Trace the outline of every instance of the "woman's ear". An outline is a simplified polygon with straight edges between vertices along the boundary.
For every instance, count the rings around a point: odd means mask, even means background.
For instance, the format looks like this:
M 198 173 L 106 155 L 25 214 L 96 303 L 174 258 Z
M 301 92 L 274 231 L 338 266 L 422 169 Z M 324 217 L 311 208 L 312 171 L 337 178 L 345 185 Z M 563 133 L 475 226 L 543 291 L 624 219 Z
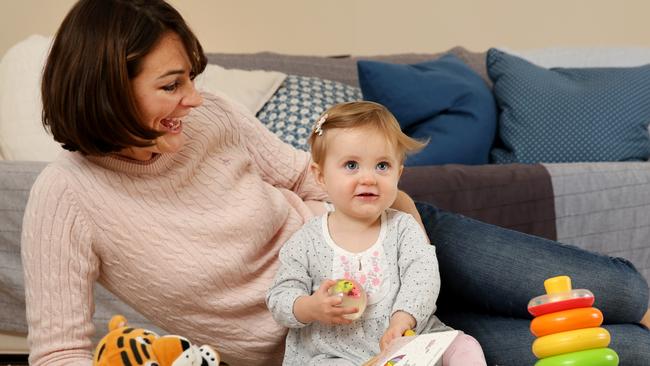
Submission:
M 321 168 L 317 163 L 313 162 L 310 165 L 310 169 L 315 178 L 315 179 L 319 185 L 324 186 L 324 179 L 323 174 Z

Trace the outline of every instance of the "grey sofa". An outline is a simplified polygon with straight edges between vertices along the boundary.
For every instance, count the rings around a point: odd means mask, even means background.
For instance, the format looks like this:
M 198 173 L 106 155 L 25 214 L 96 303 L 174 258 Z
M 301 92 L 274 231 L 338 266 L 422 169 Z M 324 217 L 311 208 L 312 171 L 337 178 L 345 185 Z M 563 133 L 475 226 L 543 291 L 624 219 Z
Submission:
M 650 280 L 650 165 L 646 162 L 606 163 L 518 164 L 473 166 L 453 165 L 409 168 L 405 172 L 400 186 L 417 200 L 430 202 L 444 209 L 459 213 L 497 225 L 579 246 L 585 249 L 630 259 L 646 278 Z M 15 161 L 0 161 L 0 308 L 0 332 L 26 333 L 24 292 L 20 256 L 20 236 L 22 216 L 31 185 L 46 163 L 39 162 Z M 358 88 L 355 57 L 329 58 L 305 56 L 292 56 L 263 53 L 242 55 L 208 54 L 209 61 L 228 68 L 276 70 L 289 74 L 310 76 L 337 81 Z M 94 320 L 100 337 L 111 316 L 118 313 L 126 315 L 132 324 L 157 330 L 140 315 L 98 285 L 95 294 L 97 302 Z M 458 47 L 447 51 L 456 55 L 476 71 L 490 85 L 485 68 L 485 53 L 474 53 Z M 371 58 L 395 63 L 413 63 L 439 57 L 441 54 L 421 55 L 412 54 Z

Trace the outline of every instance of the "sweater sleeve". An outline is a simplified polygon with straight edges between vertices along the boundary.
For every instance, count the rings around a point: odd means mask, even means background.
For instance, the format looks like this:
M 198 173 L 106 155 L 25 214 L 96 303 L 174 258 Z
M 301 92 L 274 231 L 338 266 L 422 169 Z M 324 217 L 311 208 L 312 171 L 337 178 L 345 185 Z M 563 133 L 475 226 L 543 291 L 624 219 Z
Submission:
M 437 259 L 434 246 L 429 244 L 424 232 L 414 218 L 410 215 L 401 213 L 398 232 L 399 238 L 399 254 L 398 263 L 401 286 L 392 309 L 391 314 L 397 311 L 404 311 L 412 315 L 416 321 L 416 333 L 420 333 L 426 322 L 435 311 L 437 298 L 440 290 L 440 278 Z
M 274 186 L 288 189 L 294 192 L 304 200 L 325 200 L 327 196 L 323 189 L 318 185 L 310 169 L 311 160 L 310 153 L 296 149 L 292 146 L 281 141 L 276 135 L 271 132 L 255 117 L 245 111 L 241 111 L 241 122 L 246 141 L 247 148 L 260 171 L 264 180 Z
M 293 309 L 294 302 L 301 296 L 310 295 L 313 283 L 308 271 L 308 261 L 309 255 L 306 244 L 310 241 L 303 228 L 294 234 L 284 245 L 281 249 L 279 255 L 279 259 L 280 265 L 276 273 L 275 278 L 271 287 L 267 293 L 266 303 L 274 319 L 280 324 L 286 327 L 293 328 L 303 327 L 307 325 L 297 320 L 294 314 Z
M 21 243 L 22 264 L 24 269 L 27 315 L 30 349 L 30 365 L 36 366 L 43 365 L 54 366 L 61 365 L 88 366 L 92 364 L 91 336 L 94 332 L 92 317 L 94 308 L 92 287 L 98 276 L 99 262 L 91 247 L 91 231 L 79 206 L 75 201 L 75 196 L 67 187 L 63 178 L 46 168 L 32 188 L 24 216 Z

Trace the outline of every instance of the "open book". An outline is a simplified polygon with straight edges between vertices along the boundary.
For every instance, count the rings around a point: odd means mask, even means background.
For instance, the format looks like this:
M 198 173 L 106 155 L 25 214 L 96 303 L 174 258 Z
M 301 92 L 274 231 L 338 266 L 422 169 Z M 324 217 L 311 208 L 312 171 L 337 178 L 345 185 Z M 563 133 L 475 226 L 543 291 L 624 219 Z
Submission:
M 444 352 L 450 345 L 459 332 L 454 330 L 413 336 L 407 336 L 396 339 L 390 343 L 389 347 L 382 352 L 376 357 L 374 362 L 369 364 L 372 366 L 433 366 L 441 359 Z

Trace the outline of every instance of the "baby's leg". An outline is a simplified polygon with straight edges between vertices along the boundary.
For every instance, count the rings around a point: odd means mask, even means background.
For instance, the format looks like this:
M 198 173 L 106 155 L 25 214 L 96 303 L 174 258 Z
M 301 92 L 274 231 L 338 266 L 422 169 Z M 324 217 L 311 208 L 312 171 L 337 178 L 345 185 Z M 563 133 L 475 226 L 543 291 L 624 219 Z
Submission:
M 486 366 L 486 361 L 482 349 L 478 341 L 471 336 L 460 332 L 443 355 L 443 366 Z

